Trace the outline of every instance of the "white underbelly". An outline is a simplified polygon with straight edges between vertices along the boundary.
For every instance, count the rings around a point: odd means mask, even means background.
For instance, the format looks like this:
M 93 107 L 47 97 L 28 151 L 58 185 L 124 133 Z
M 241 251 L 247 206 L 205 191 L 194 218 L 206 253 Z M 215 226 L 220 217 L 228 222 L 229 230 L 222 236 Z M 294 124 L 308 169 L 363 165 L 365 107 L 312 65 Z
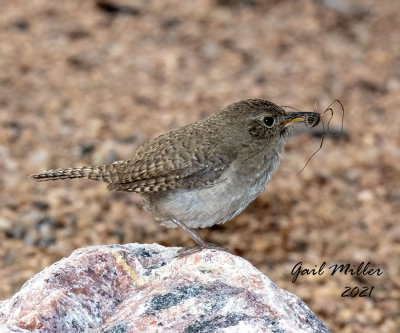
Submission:
M 265 170 L 258 170 L 252 174 L 245 174 L 241 171 L 236 171 L 232 168 L 230 176 L 226 174 L 216 183 L 211 187 L 192 190 L 177 190 L 155 196 L 149 196 L 147 202 L 147 206 L 157 220 L 162 224 L 168 227 L 176 227 L 171 218 L 181 221 L 191 228 L 203 228 L 229 221 L 237 215 L 251 203 L 260 193 L 264 191 L 272 173 Z

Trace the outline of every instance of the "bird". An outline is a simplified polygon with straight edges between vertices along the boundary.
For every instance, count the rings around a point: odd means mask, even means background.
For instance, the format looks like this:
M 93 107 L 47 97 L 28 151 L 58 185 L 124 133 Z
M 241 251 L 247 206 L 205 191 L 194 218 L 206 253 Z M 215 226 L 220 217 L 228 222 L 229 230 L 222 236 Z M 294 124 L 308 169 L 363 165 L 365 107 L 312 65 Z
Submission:
M 78 178 L 85 178 L 105 182 L 109 190 L 116 191 L 136 192 L 144 197 L 144 206 L 161 225 L 170 228 L 180 227 L 197 243 L 196 247 L 185 251 L 189 254 L 205 249 L 227 250 L 214 244 L 205 242 L 194 229 L 210 227 L 230 221 L 247 207 L 265 189 L 278 165 L 292 125 L 296 122 L 305 122 L 307 126 L 316 126 L 320 118 L 319 113 L 298 111 L 289 112 L 269 101 L 262 99 L 246 99 L 231 104 L 207 118 L 165 133 L 142 144 L 131 159 L 117 161 L 104 165 L 53 169 L 42 171 L 31 176 L 38 181 L 60 180 Z

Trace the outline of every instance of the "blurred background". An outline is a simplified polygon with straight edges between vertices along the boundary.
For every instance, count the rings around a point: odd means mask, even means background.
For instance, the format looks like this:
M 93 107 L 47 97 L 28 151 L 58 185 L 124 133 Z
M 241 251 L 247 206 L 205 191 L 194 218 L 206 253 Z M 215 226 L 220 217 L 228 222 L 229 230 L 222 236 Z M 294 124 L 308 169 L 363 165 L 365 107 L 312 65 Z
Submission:
M 155 242 L 168 246 L 192 246 L 192 241 L 181 231 L 160 227 L 142 207 L 139 194 L 108 192 L 104 184 L 86 180 L 36 183 L 26 177 L 43 169 L 108 163 L 131 157 L 141 143 L 166 131 L 203 118 L 240 99 L 260 98 L 310 111 L 316 107 L 321 112 L 337 97 L 345 106 L 344 136 L 326 138 L 324 146 L 301 174 L 297 173 L 320 144 L 321 132 L 299 125 L 289 140 L 279 168 L 265 192 L 242 214 L 229 223 L 200 231 L 205 240 L 219 244 L 250 261 L 280 286 L 301 297 L 333 332 L 400 332 L 400 117 L 400 6 L 398 1 L 348 0 L 211 0 L 199 1 L 79 0 L 57 1 L 35 0 L 1 0 L 0 21 L 0 299 L 9 298 L 34 274 L 80 247 L 98 244 Z M 290 270 L 300 260 L 307 269 L 323 264 L 371 262 L 372 267 L 383 269 L 383 276 L 346 276 L 342 275 L 302 276 L 293 284 Z M 370 298 L 340 297 L 346 286 L 375 286 Z M 340 128 L 341 109 L 335 103 L 332 128 Z

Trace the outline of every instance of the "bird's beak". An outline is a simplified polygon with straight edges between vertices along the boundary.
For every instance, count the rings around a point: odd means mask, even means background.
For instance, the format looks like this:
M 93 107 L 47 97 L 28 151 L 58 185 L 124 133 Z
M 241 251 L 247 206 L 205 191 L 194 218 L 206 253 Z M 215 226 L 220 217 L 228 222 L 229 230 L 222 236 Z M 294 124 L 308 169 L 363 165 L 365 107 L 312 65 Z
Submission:
M 285 120 L 280 123 L 281 127 L 284 127 L 293 122 L 305 121 L 306 117 L 314 113 L 312 112 L 304 112 L 298 111 L 300 112 L 288 112 L 288 113 Z

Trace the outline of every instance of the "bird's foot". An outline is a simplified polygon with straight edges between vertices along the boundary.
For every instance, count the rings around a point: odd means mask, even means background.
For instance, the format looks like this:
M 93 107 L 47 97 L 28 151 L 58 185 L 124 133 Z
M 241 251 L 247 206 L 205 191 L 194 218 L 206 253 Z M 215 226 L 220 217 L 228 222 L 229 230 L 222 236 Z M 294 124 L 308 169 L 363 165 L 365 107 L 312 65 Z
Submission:
M 226 248 L 220 247 L 214 244 L 205 242 L 202 242 L 202 243 L 195 247 L 191 248 L 184 248 L 178 251 L 178 258 L 182 258 L 195 253 L 200 252 L 205 249 L 209 249 L 213 250 L 222 251 L 230 253 L 232 252 L 230 250 Z
M 178 252 L 177 256 L 180 258 L 202 251 L 204 249 L 209 249 L 228 252 L 231 253 L 230 249 L 220 247 L 214 244 L 205 242 L 203 241 L 198 233 L 191 229 L 184 223 L 175 219 L 171 219 L 171 221 L 177 225 L 177 226 L 182 228 L 197 244 L 199 246 L 197 246 L 193 248 L 184 248 Z

